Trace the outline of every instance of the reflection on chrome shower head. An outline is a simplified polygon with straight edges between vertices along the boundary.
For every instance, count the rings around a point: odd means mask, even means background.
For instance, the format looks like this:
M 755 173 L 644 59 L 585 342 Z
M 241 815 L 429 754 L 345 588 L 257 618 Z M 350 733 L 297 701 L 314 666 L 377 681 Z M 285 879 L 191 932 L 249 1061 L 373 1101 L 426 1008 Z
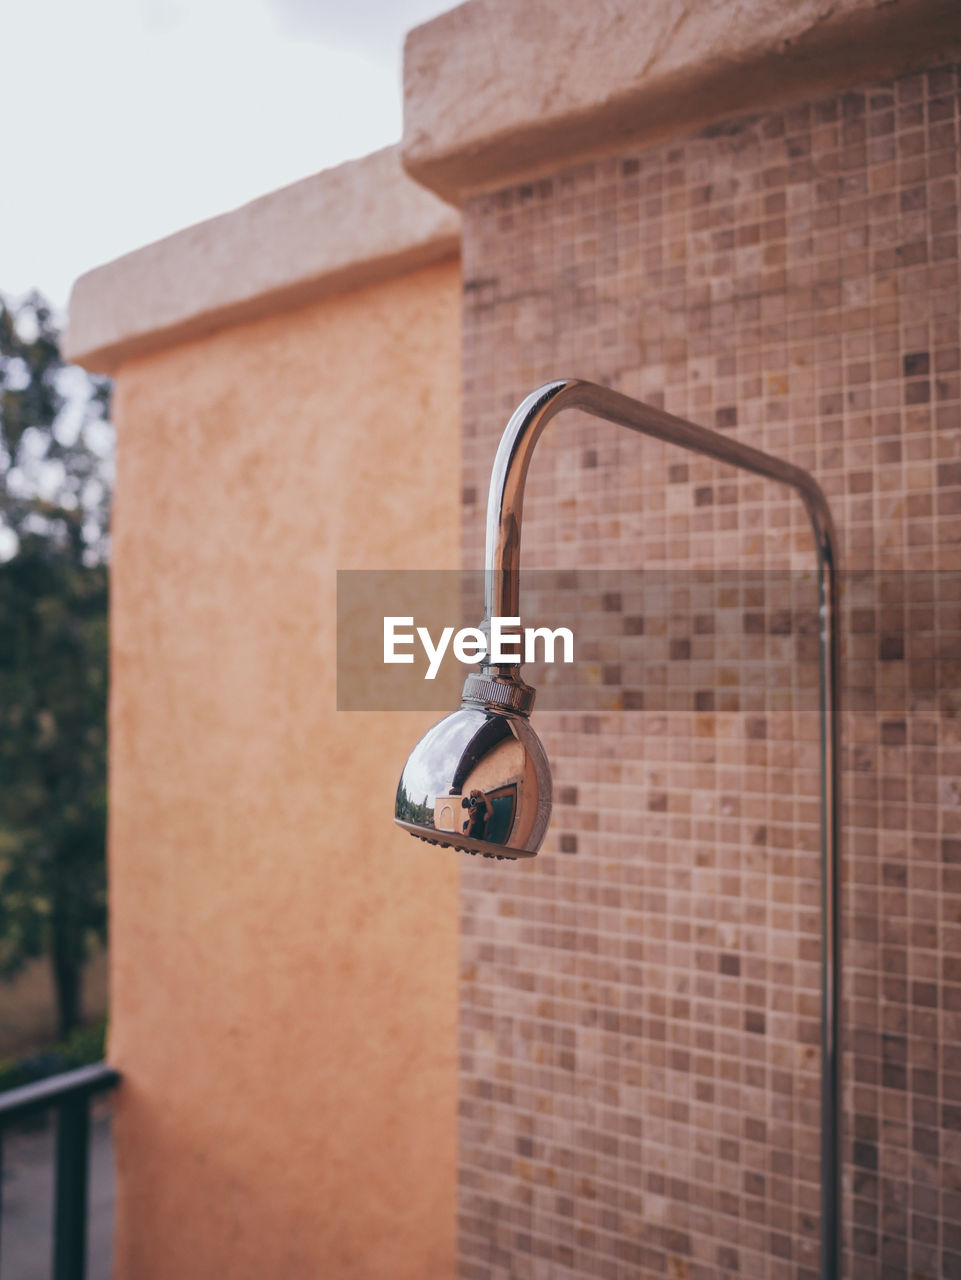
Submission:
M 395 821 L 413 835 L 430 842 L 489 857 L 515 859 L 536 855 L 550 821 L 552 782 L 545 750 L 527 719 L 534 691 L 517 679 L 481 673 L 468 676 L 462 706 L 435 725 L 414 748 L 401 775 L 395 803 Z

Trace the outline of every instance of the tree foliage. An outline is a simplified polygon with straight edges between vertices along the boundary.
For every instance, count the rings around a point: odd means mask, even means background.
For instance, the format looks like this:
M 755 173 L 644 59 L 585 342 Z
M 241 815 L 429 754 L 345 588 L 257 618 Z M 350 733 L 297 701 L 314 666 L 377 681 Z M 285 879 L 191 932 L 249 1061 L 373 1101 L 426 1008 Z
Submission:
M 111 482 L 111 436 L 108 419 L 109 385 L 65 364 L 60 353 L 58 328 L 48 305 L 36 294 L 13 306 L 0 299 L 0 975 L 11 976 L 30 958 L 48 954 L 53 966 L 61 1034 L 66 1034 L 81 1018 L 81 974 L 92 943 L 106 936 L 105 888 L 108 508 Z

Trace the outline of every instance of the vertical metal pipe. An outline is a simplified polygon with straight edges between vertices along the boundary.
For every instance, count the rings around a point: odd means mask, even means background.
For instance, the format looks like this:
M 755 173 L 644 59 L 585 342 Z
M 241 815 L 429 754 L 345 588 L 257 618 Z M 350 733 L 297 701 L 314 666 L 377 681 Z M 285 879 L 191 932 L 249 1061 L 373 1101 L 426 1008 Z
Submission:
M 825 1280 L 838 1280 L 842 1273 L 841 1066 L 842 1036 L 841 887 L 840 860 L 840 713 L 840 614 L 839 585 L 833 538 L 819 552 L 819 584 L 821 613 L 820 646 L 821 752 L 822 954 L 822 1080 L 821 1189 L 822 1245 L 821 1272 Z
M 558 380 L 536 389 L 520 404 L 504 430 L 492 468 L 486 528 L 485 618 L 519 615 L 520 545 L 524 488 L 533 450 L 543 430 L 557 413 L 573 407 L 638 432 L 791 487 L 801 496 L 812 525 L 818 561 L 820 629 L 822 961 L 821 1070 L 821 1280 L 839 1280 L 841 1273 L 841 1111 L 840 745 L 840 646 L 837 538 L 824 492 L 810 474 L 784 460 L 600 386 L 579 380 Z
M 53 1265 L 52 1280 L 84 1280 L 86 1272 L 86 1246 L 89 1145 L 89 1094 L 83 1094 L 68 1099 L 60 1105 L 58 1112 L 56 1142 L 55 1205 Z

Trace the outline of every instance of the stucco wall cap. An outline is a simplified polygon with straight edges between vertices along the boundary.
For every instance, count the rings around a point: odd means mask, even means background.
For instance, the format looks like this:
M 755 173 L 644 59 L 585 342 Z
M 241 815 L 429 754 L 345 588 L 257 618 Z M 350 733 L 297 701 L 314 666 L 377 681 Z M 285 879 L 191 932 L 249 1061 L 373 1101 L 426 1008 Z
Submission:
M 73 285 L 64 351 L 70 360 L 101 372 L 111 372 L 126 359 L 228 325 L 401 274 L 459 253 L 460 219 L 459 213 L 410 180 L 402 169 L 397 147 L 391 147 L 301 180 L 228 213 L 187 228 L 86 273 Z
M 680 0 L 472 0 L 408 33 L 404 61 L 404 166 L 414 178 L 456 204 L 469 194 L 553 170 L 581 157 L 684 133 L 739 113 L 770 107 L 828 88 L 836 89 L 945 61 L 961 47 L 961 17 L 956 0 Z

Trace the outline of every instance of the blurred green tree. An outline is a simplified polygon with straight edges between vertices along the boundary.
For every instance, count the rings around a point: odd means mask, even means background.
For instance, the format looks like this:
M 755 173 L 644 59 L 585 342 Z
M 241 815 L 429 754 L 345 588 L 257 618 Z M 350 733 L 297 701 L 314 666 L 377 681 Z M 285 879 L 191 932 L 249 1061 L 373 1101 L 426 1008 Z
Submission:
M 105 876 L 107 639 L 109 504 L 112 481 L 112 432 L 109 421 L 110 383 L 67 365 L 60 354 L 58 326 L 49 305 L 36 293 L 14 305 L 0 297 L 0 976 L 13 977 L 29 959 L 46 954 L 52 962 L 61 1036 L 82 1021 L 82 975 L 91 947 L 106 936 L 106 887 Z

